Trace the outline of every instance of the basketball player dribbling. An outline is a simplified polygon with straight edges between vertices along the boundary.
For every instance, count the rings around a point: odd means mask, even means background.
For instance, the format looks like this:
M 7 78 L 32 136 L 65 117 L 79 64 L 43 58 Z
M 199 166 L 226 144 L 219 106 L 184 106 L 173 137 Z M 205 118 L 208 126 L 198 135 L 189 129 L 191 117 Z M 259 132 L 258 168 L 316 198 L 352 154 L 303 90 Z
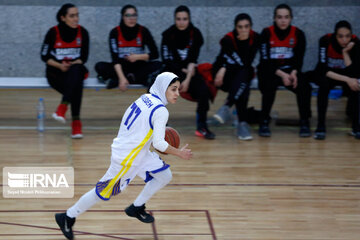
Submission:
M 175 74 L 169 72 L 165 72 L 158 75 L 154 83 L 150 89 L 150 94 L 145 94 L 140 97 L 128 107 L 123 116 L 118 134 L 113 141 L 110 167 L 93 189 L 86 193 L 71 207 L 64 213 L 55 214 L 56 221 L 64 235 L 68 239 L 74 239 L 72 228 L 78 216 L 89 209 L 96 203 L 101 200 L 107 200 L 123 191 L 136 175 L 143 178 L 146 183 L 144 188 L 134 202 L 124 210 L 128 216 L 137 218 L 144 223 L 152 223 L 155 219 L 145 211 L 145 203 L 158 191 L 170 182 L 172 178 L 172 174 L 170 170 L 169 165 L 162 161 L 158 154 L 149 150 L 151 144 L 159 151 L 174 155 L 187 160 L 192 157 L 191 149 L 187 148 L 187 144 L 180 149 L 175 148 L 170 145 L 164 140 L 166 125 L 169 115 L 169 113 L 165 106 L 168 103 L 176 103 L 179 93 L 180 82 L 178 78 Z

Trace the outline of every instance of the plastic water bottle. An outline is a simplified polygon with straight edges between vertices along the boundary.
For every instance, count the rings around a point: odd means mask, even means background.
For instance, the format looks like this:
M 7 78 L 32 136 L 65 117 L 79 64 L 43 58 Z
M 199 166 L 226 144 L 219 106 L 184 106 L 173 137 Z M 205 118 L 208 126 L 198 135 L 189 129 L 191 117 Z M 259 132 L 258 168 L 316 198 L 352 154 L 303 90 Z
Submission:
M 45 110 L 44 99 L 40 97 L 37 106 L 37 130 L 40 132 L 44 132 L 45 128 Z

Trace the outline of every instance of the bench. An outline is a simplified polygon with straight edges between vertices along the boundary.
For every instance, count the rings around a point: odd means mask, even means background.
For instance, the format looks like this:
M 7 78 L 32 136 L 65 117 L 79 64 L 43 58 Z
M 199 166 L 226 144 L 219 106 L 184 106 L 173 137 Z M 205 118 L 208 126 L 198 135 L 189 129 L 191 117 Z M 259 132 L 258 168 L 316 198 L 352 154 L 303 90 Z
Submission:
M 47 81 L 48 80 L 44 77 L 0 77 L 0 88 L 18 89 L 29 88 L 50 88 L 50 86 Z M 96 78 L 89 78 L 84 81 L 84 88 L 97 89 L 99 89 L 106 88 L 105 84 L 101 83 L 100 84 Z M 132 84 L 127 87 L 130 89 L 136 89 L 145 88 L 145 86 L 138 84 Z
M 49 88 L 50 86 L 47 81 L 46 77 L 0 77 L 0 88 L 8 88 L 13 89 L 20 88 L 18 89 L 27 88 Z M 84 81 L 84 88 L 101 89 L 106 88 L 105 84 L 98 82 L 97 78 L 89 78 Z M 256 77 L 251 81 L 250 89 L 257 90 L 258 88 L 258 81 Z M 146 88 L 144 85 L 138 84 L 132 84 L 127 87 L 130 89 L 137 89 Z M 312 89 L 318 89 L 318 86 L 311 82 Z M 281 86 L 277 89 L 283 90 L 286 88 Z M 336 89 L 340 89 L 337 86 Z

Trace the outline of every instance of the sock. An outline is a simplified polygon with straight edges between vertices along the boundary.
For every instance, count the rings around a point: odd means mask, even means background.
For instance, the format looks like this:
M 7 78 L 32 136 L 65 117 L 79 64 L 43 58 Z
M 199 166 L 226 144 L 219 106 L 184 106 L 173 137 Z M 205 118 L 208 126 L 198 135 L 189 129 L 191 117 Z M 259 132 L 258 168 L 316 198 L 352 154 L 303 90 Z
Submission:
M 61 104 L 69 105 L 69 102 L 67 101 L 61 101 Z
M 80 120 L 80 116 L 72 116 L 72 120 L 74 121 L 75 120 Z
M 67 210 L 66 215 L 71 218 L 75 218 L 79 216 L 81 214 L 89 209 L 96 203 L 101 200 L 97 195 L 95 191 L 95 187 L 88 192 L 83 195 L 74 205 Z
M 154 194 L 170 182 L 172 178 L 172 174 L 169 168 L 165 170 L 155 174 L 151 174 L 154 178 L 148 182 L 146 184 L 144 188 L 133 203 L 135 207 L 137 207 L 141 206 L 147 202 Z

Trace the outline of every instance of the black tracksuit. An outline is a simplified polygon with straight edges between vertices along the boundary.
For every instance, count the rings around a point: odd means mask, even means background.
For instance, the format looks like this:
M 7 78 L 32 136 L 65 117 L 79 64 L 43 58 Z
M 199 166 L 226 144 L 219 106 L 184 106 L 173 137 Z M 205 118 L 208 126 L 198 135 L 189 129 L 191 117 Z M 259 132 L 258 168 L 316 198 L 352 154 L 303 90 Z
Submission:
M 109 35 L 109 46 L 113 63 L 103 62 L 99 62 L 95 65 L 95 69 L 99 75 L 105 80 L 111 78 L 113 81 L 112 87 L 118 87 L 118 77 L 114 68 L 114 64 L 120 64 L 122 69 L 130 84 L 141 84 L 147 86 L 149 86 L 154 79 L 152 78 L 158 74 L 162 64 L 158 61 L 152 61 L 159 57 L 157 46 L 149 30 L 145 27 L 137 24 L 133 27 L 128 27 L 122 21 L 120 25 L 112 29 Z M 129 62 L 124 58 L 131 53 L 137 54 L 148 53 L 149 55 L 149 61 L 143 61 Z M 129 77 L 129 74 L 133 76 L 133 78 Z M 145 51 L 147 47 L 148 51 Z
M 274 73 L 279 69 L 290 74 L 292 70 L 297 70 L 298 86 L 294 90 L 292 86 L 286 88 L 296 94 L 300 117 L 301 120 L 307 121 L 311 116 L 310 104 L 311 92 L 311 87 L 309 83 L 305 81 L 301 72 L 306 44 L 305 36 L 302 30 L 295 27 L 291 26 L 285 30 L 280 30 L 274 23 L 274 25 L 264 29 L 261 34 L 261 47 L 260 51 L 261 55 L 260 63 L 258 66 L 258 73 L 259 87 L 262 94 L 262 120 L 270 120 L 270 112 L 275 99 L 275 97 L 278 86 L 283 86 L 282 79 Z
M 72 61 L 78 59 L 82 60 L 83 64 L 75 64 L 70 67 L 68 71 L 64 72 L 57 68 L 47 65 L 46 70 L 46 76 L 50 86 L 63 95 L 62 102 L 66 102 L 71 103 L 71 111 L 73 117 L 79 117 L 81 105 L 83 86 L 83 81 L 88 71 L 84 65 L 88 58 L 89 50 L 89 36 L 87 30 L 80 26 L 75 29 L 71 28 L 64 23 L 61 23 L 56 26 L 51 28 L 46 35 L 41 50 L 41 58 L 45 63 L 50 59 L 60 62 L 70 60 Z
M 239 122 L 248 120 L 247 111 L 247 106 L 250 90 L 250 83 L 254 75 L 254 71 L 252 64 L 260 44 L 260 36 L 258 33 L 251 31 L 248 40 L 237 40 L 237 31 L 235 30 L 226 34 L 220 41 L 221 49 L 219 54 L 216 59 L 215 63 L 213 65 L 213 73 L 214 79 L 219 69 L 223 67 L 227 69 L 226 70 L 223 81 L 223 85 L 219 88 L 229 93 L 225 104 L 230 107 L 234 104 L 236 105 L 237 113 Z
M 330 90 L 336 86 L 343 86 L 344 94 L 348 96 L 348 107 L 347 111 L 353 120 L 352 126 L 354 131 L 356 132 L 360 131 L 359 118 L 359 106 L 360 96 L 359 92 L 352 91 L 346 83 L 341 81 L 337 81 L 330 78 L 326 77 L 326 73 L 330 71 L 353 78 L 360 78 L 360 40 L 353 35 L 352 40 L 356 45 L 351 49 L 349 53 L 352 63 L 350 66 L 346 67 L 343 58 L 341 46 L 338 44 L 334 34 L 327 34 L 319 39 L 319 59 L 315 71 L 310 75 L 312 80 L 319 86 L 317 102 L 318 108 L 318 128 L 325 128 L 325 122 L 328 103 L 328 95 Z
M 186 78 L 186 74 L 182 70 L 184 67 L 186 70 L 189 63 L 196 63 L 200 52 L 200 49 L 204 42 L 203 37 L 199 29 L 195 27 L 190 23 L 189 27 L 182 31 L 178 30 L 175 25 L 173 25 L 162 33 L 161 54 L 165 67 L 164 71 L 172 72 L 179 76 L 181 82 Z M 209 109 L 209 102 L 211 95 L 209 90 L 205 82 L 197 72 L 190 82 L 188 92 L 194 100 L 195 98 L 198 103 L 197 110 L 197 120 L 198 128 L 206 126 L 207 112 Z

